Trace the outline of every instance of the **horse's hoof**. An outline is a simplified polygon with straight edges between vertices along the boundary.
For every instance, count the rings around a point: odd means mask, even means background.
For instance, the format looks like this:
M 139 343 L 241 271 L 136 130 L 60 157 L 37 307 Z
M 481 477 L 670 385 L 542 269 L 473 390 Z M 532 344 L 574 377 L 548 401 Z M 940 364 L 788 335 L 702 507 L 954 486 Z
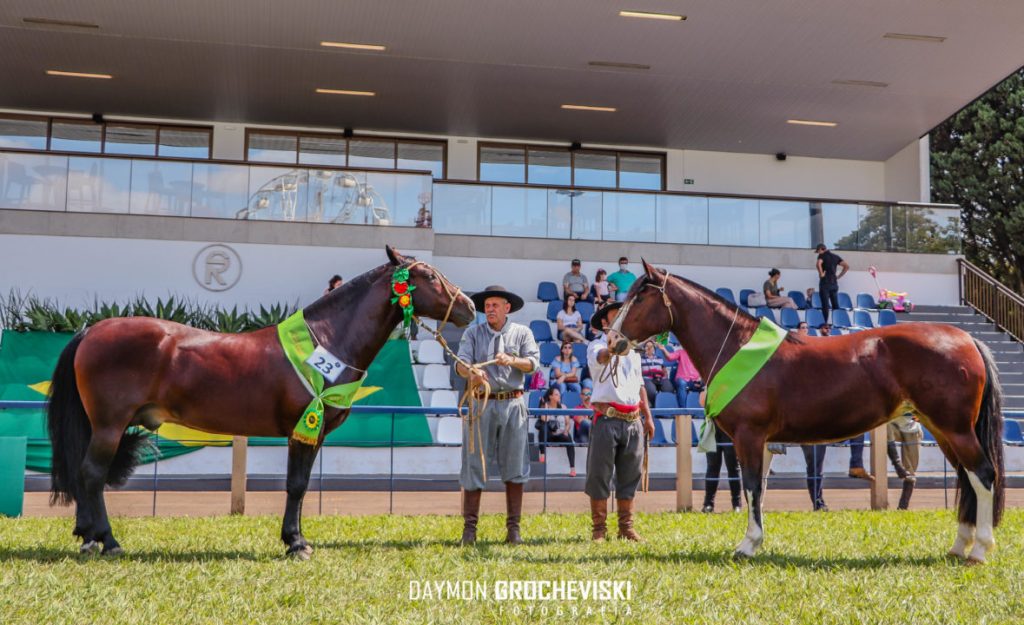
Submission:
M 946 558 L 956 561 L 960 561 L 964 560 L 966 556 L 964 554 L 958 553 L 952 550 L 951 550 L 946 553 Z
M 86 554 L 91 555 L 100 552 L 102 547 L 99 541 L 88 541 L 82 544 L 80 548 L 80 554 Z
M 308 561 L 313 553 L 313 549 L 309 544 L 293 547 L 288 550 L 286 555 L 291 558 L 301 561 Z
M 964 566 L 975 566 L 984 564 L 986 562 L 982 559 L 979 559 L 972 556 L 968 556 L 964 562 Z
M 116 558 L 124 555 L 124 550 L 119 546 L 118 546 L 102 551 L 103 557 Z
M 740 550 L 736 550 L 733 552 L 732 559 L 735 561 L 746 561 L 752 559 L 753 555 Z

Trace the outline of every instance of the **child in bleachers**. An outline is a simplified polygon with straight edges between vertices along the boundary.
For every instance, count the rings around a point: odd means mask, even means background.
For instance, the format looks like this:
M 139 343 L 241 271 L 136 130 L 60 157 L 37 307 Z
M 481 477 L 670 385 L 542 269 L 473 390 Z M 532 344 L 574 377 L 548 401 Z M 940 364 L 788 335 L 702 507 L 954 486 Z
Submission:
M 609 289 L 609 284 L 607 278 L 607 272 L 603 269 L 598 269 L 592 288 L 593 301 L 596 308 L 600 308 L 614 300 Z

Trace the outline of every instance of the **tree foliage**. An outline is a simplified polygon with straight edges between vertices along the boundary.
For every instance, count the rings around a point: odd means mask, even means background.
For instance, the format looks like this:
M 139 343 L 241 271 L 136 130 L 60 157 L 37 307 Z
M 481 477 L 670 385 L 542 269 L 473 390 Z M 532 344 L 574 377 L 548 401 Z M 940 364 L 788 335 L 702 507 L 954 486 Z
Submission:
M 964 235 L 964 252 L 968 259 L 1017 292 L 1024 293 L 1024 154 L 1024 70 L 1019 70 L 976 101 L 940 125 L 930 134 L 932 201 L 954 203 L 962 207 Z

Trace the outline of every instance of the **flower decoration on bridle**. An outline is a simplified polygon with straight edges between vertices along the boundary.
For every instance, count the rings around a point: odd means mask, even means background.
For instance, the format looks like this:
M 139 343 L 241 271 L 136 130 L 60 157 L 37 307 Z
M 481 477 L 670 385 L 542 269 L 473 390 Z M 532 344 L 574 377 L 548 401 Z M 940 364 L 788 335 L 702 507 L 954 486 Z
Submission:
M 391 287 L 393 296 L 391 299 L 391 304 L 396 304 L 401 308 L 403 315 L 403 327 L 407 330 L 410 328 L 414 312 L 412 297 L 412 292 L 417 288 L 409 283 L 409 271 L 408 267 L 401 267 L 396 269 L 392 277 L 392 283 Z

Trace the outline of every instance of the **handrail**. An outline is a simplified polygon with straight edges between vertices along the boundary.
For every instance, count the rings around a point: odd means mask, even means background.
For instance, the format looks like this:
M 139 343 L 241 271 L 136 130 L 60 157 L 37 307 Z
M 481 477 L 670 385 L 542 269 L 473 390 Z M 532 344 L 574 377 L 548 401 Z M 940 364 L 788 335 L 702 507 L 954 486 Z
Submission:
M 1019 341 L 1024 342 L 1024 298 L 1007 287 L 978 267 L 965 259 L 957 258 L 961 303 L 972 307 L 991 320 L 998 327 Z

